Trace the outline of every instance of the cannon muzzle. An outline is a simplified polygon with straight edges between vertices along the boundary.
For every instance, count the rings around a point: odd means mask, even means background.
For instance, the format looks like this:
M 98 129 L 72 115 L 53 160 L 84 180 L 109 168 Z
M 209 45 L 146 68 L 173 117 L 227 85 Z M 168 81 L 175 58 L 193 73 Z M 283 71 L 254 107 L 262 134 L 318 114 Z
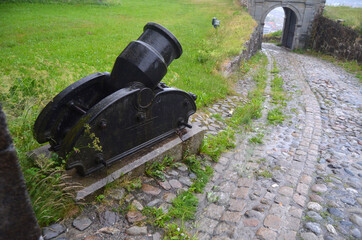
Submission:
M 145 25 L 143 34 L 136 41 L 132 41 L 117 58 L 112 71 L 110 79 L 106 83 L 106 85 L 109 89 L 109 91 L 115 91 L 127 86 L 133 82 L 140 82 L 153 90 L 167 73 L 167 68 L 173 60 L 179 58 L 182 53 L 182 48 L 179 42 L 172 33 L 162 26 L 156 23 L 149 23 Z

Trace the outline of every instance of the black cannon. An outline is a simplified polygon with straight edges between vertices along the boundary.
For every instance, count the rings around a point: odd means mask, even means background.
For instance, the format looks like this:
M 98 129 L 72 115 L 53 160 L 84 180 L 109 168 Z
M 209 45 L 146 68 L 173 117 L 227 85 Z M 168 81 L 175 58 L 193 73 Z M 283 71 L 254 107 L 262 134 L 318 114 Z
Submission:
M 49 102 L 39 115 L 34 126 L 34 137 L 40 143 L 49 142 L 52 150 L 67 160 L 66 169 L 75 168 L 82 175 L 86 175 L 113 163 L 143 148 L 151 145 L 187 127 L 191 127 L 188 123 L 189 117 L 196 112 L 196 95 L 166 86 L 161 80 L 165 75 L 170 63 L 181 56 L 182 48 L 179 42 L 167 29 L 156 23 L 149 23 L 144 26 L 144 31 L 138 40 L 131 42 L 117 58 L 110 75 L 108 72 L 92 74 L 75 82 L 62 91 Z

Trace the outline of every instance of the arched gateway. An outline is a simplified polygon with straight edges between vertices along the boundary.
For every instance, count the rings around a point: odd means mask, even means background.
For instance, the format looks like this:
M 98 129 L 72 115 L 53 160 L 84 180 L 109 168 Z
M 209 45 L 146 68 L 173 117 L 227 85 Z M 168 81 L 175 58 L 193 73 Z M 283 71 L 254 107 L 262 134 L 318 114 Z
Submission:
M 262 36 L 265 19 L 269 12 L 278 7 L 282 7 L 285 13 L 284 28 L 283 27 L 282 45 L 290 49 L 301 48 L 305 47 L 305 46 L 310 34 L 314 18 L 323 10 L 326 0 L 248 0 L 247 5 L 249 13 L 257 22 L 259 26 L 260 35 Z M 245 2 L 245 0 L 240 1 Z

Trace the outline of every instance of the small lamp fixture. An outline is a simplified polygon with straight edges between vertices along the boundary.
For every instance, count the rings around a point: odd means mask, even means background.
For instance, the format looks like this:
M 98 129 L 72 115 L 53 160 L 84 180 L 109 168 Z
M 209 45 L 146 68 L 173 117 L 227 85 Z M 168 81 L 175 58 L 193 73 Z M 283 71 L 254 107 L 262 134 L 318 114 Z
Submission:
M 216 20 L 218 19 L 215 17 L 213 17 L 212 21 L 212 25 L 213 25 L 215 29 L 220 26 L 220 20 Z

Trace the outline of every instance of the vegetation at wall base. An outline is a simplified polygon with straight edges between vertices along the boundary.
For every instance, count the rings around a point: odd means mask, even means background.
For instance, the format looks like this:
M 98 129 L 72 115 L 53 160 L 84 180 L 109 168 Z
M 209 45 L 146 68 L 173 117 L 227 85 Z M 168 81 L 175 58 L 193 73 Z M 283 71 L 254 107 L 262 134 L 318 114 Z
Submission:
M 42 108 L 57 94 L 72 83 L 95 72 L 110 72 L 116 58 L 129 42 L 136 40 L 147 22 L 157 22 L 169 29 L 179 40 L 184 50 L 182 57 L 171 64 L 163 81 L 170 86 L 198 94 L 197 106 L 200 108 L 228 95 L 232 92 L 232 83 L 218 73 L 226 59 L 239 53 L 242 49 L 242 44 L 247 41 L 254 27 L 255 23 L 245 9 L 240 8 L 236 1 L 226 0 L 180 0 L 176 1 L 158 0 L 107 0 L 103 1 L 93 0 L 30 0 L 16 1 L 9 0 L 0 3 L 0 65 L 2 73 L 0 77 L 0 100 L 3 105 L 32 200 L 36 213 L 39 223 L 43 226 L 59 219 L 66 214 L 64 210 L 75 203 L 64 197 L 58 197 L 59 206 L 52 209 L 51 202 L 56 200 L 47 197 L 66 193 L 67 188 L 61 180 L 64 172 L 64 164 L 58 165 L 51 164 L 45 169 L 26 157 L 26 153 L 40 146 L 33 138 L 32 127 Z M 215 16 L 222 21 L 217 31 L 211 26 L 211 19 Z M 58 189 L 47 185 L 49 182 L 63 188 Z M 46 175 L 46 181 L 33 176 Z M 44 191 L 35 191 L 39 188 Z

